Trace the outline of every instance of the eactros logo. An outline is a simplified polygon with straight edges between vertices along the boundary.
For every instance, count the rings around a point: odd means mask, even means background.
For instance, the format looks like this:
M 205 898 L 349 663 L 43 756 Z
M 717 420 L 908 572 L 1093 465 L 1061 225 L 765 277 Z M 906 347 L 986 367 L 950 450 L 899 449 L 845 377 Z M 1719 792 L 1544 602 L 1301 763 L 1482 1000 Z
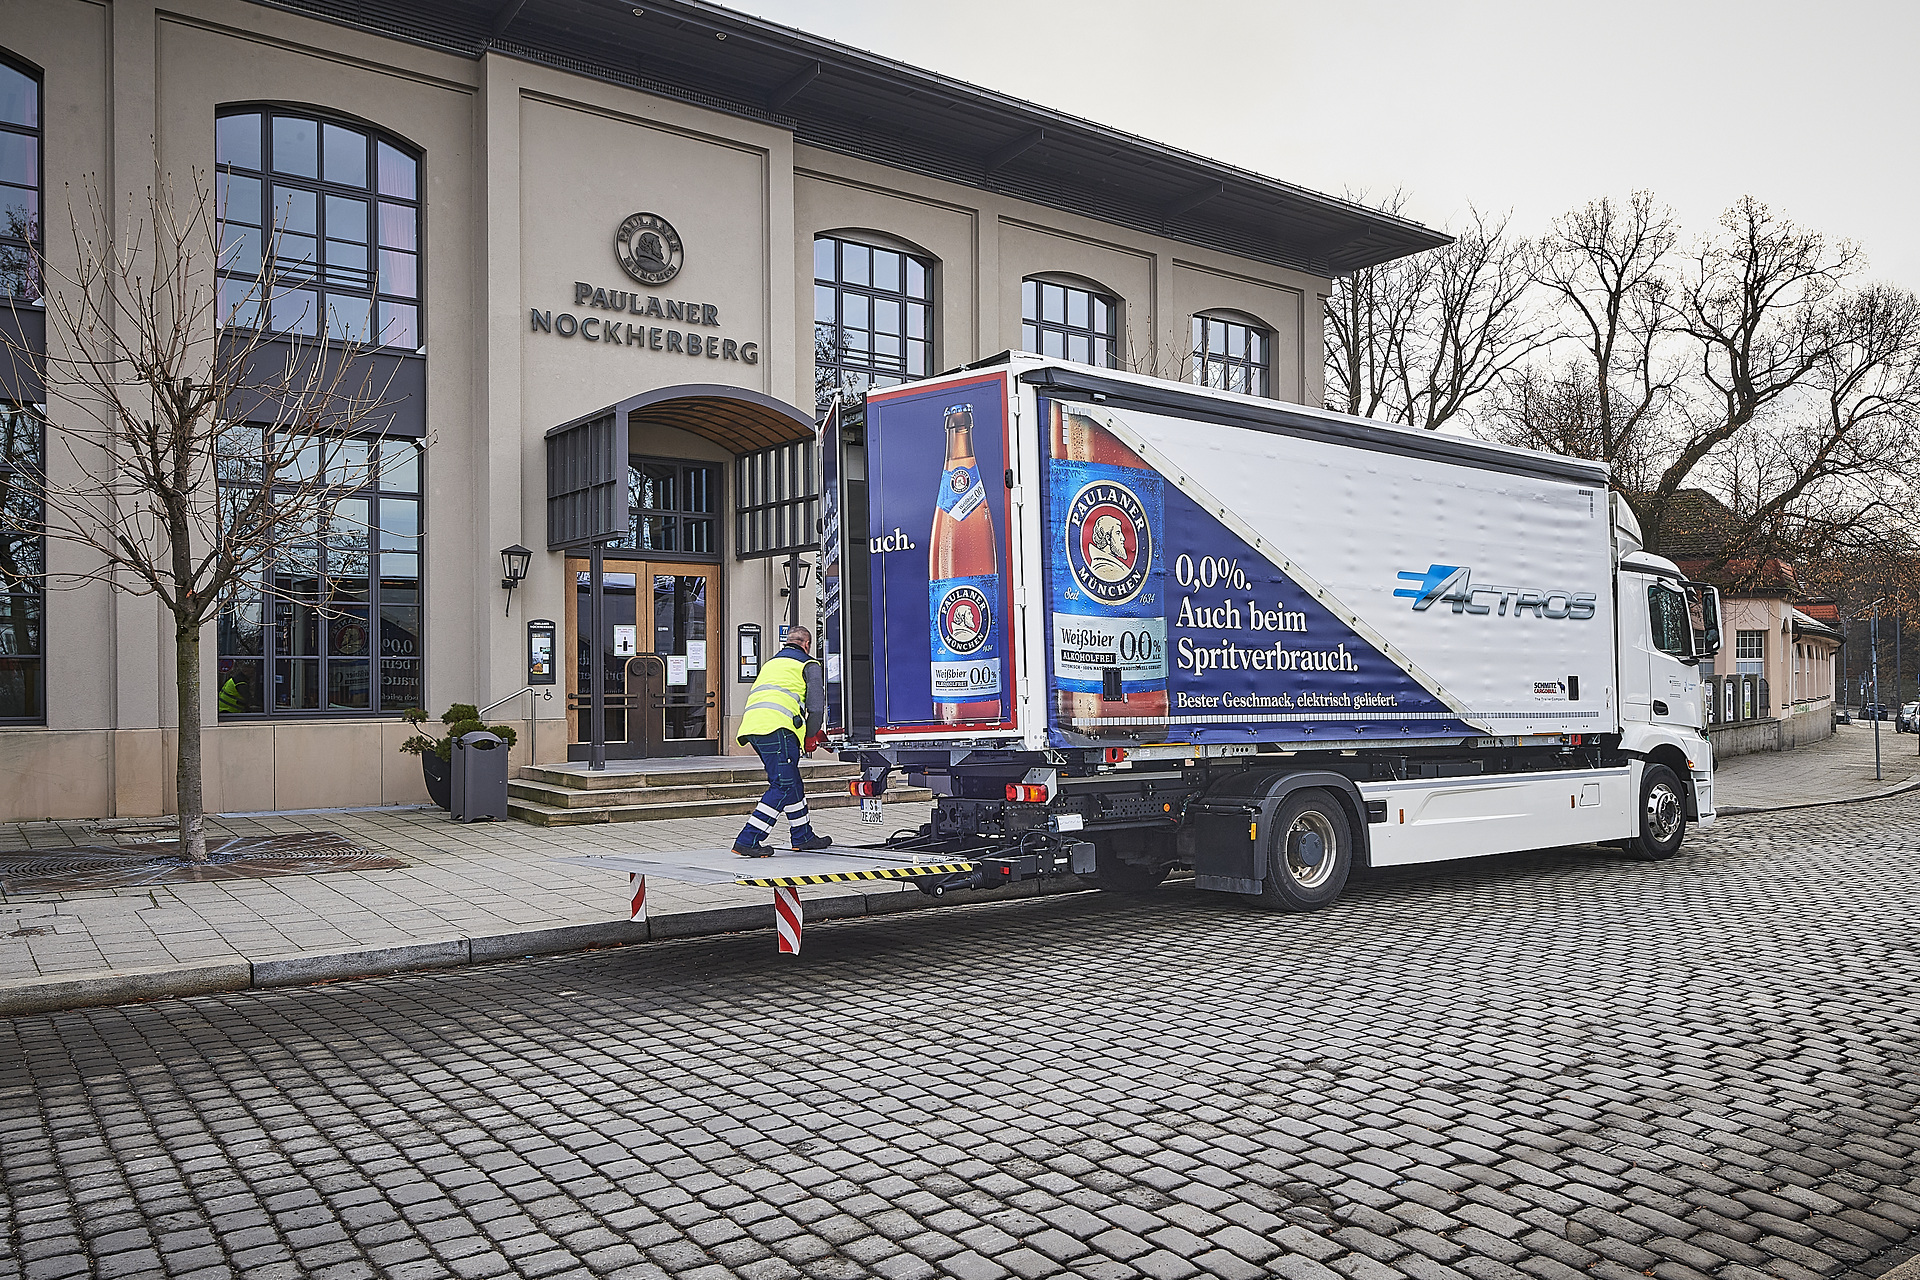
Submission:
M 1562 590 L 1547 590 L 1472 583 L 1470 567 L 1433 564 L 1424 572 L 1400 571 L 1396 577 L 1418 583 L 1416 587 L 1394 589 L 1393 596 L 1413 599 L 1412 610 L 1425 611 L 1438 601 L 1450 604 L 1454 613 L 1509 615 L 1518 616 L 1525 612 L 1541 618 L 1583 620 L 1591 619 L 1595 614 L 1597 597 L 1594 593 L 1575 593 Z

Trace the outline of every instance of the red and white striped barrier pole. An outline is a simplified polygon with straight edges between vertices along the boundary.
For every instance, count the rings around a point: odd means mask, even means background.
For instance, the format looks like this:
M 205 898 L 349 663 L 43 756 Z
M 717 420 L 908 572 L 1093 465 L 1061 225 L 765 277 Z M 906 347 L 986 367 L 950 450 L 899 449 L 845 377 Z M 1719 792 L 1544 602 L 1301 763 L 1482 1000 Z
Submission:
M 630 907 L 630 921 L 635 922 L 645 922 L 647 917 L 645 877 L 637 873 L 631 873 L 630 878 L 633 890 Z
M 799 954 L 801 947 L 802 921 L 802 910 L 797 887 L 775 887 L 774 893 L 779 954 Z

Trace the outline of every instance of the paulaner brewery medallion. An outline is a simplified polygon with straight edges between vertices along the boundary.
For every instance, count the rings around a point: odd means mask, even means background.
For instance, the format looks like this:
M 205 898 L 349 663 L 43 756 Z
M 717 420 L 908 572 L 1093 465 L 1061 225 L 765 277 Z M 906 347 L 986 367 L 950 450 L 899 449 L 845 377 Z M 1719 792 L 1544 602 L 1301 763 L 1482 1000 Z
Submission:
M 623 269 L 638 282 L 653 286 L 665 285 L 677 275 L 683 260 L 682 242 L 672 225 L 656 213 L 638 212 L 628 216 L 620 225 L 615 236 L 615 249 Z

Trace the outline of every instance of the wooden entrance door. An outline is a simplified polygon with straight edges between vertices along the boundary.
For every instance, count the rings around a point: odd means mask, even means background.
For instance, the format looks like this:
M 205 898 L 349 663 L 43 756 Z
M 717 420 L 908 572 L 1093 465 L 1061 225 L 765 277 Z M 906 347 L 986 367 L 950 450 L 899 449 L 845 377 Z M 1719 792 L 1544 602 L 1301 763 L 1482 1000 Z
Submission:
M 605 669 L 605 742 L 609 759 L 718 754 L 722 718 L 717 696 L 721 683 L 711 663 L 723 662 L 725 655 L 709 647 L 709 636 L 720 636 L 718 566 L 608 558 L 603 568 L 604 634 L 595 640 L 584 633 L 590 613 L 590 571 L 586 559 L 569 559 L 566 566 L 574 587 L 567 599 L 568 706 L 571 731 L 570 759 L 588 758 L 591 662 L 598 659 Z

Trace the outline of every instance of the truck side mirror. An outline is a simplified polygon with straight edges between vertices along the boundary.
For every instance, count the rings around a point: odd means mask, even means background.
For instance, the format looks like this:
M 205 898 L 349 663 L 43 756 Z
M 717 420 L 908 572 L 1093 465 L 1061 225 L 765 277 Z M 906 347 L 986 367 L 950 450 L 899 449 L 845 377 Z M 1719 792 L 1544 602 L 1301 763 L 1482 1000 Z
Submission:
M 1694 650 L 1697 657 L 1706 658 L 1717 654 L 1721 646 L 1719 599 L 1717 589 L 1700 583 L 1688 582 L 1685 588 L 1690 624 L 1694 634 Z

